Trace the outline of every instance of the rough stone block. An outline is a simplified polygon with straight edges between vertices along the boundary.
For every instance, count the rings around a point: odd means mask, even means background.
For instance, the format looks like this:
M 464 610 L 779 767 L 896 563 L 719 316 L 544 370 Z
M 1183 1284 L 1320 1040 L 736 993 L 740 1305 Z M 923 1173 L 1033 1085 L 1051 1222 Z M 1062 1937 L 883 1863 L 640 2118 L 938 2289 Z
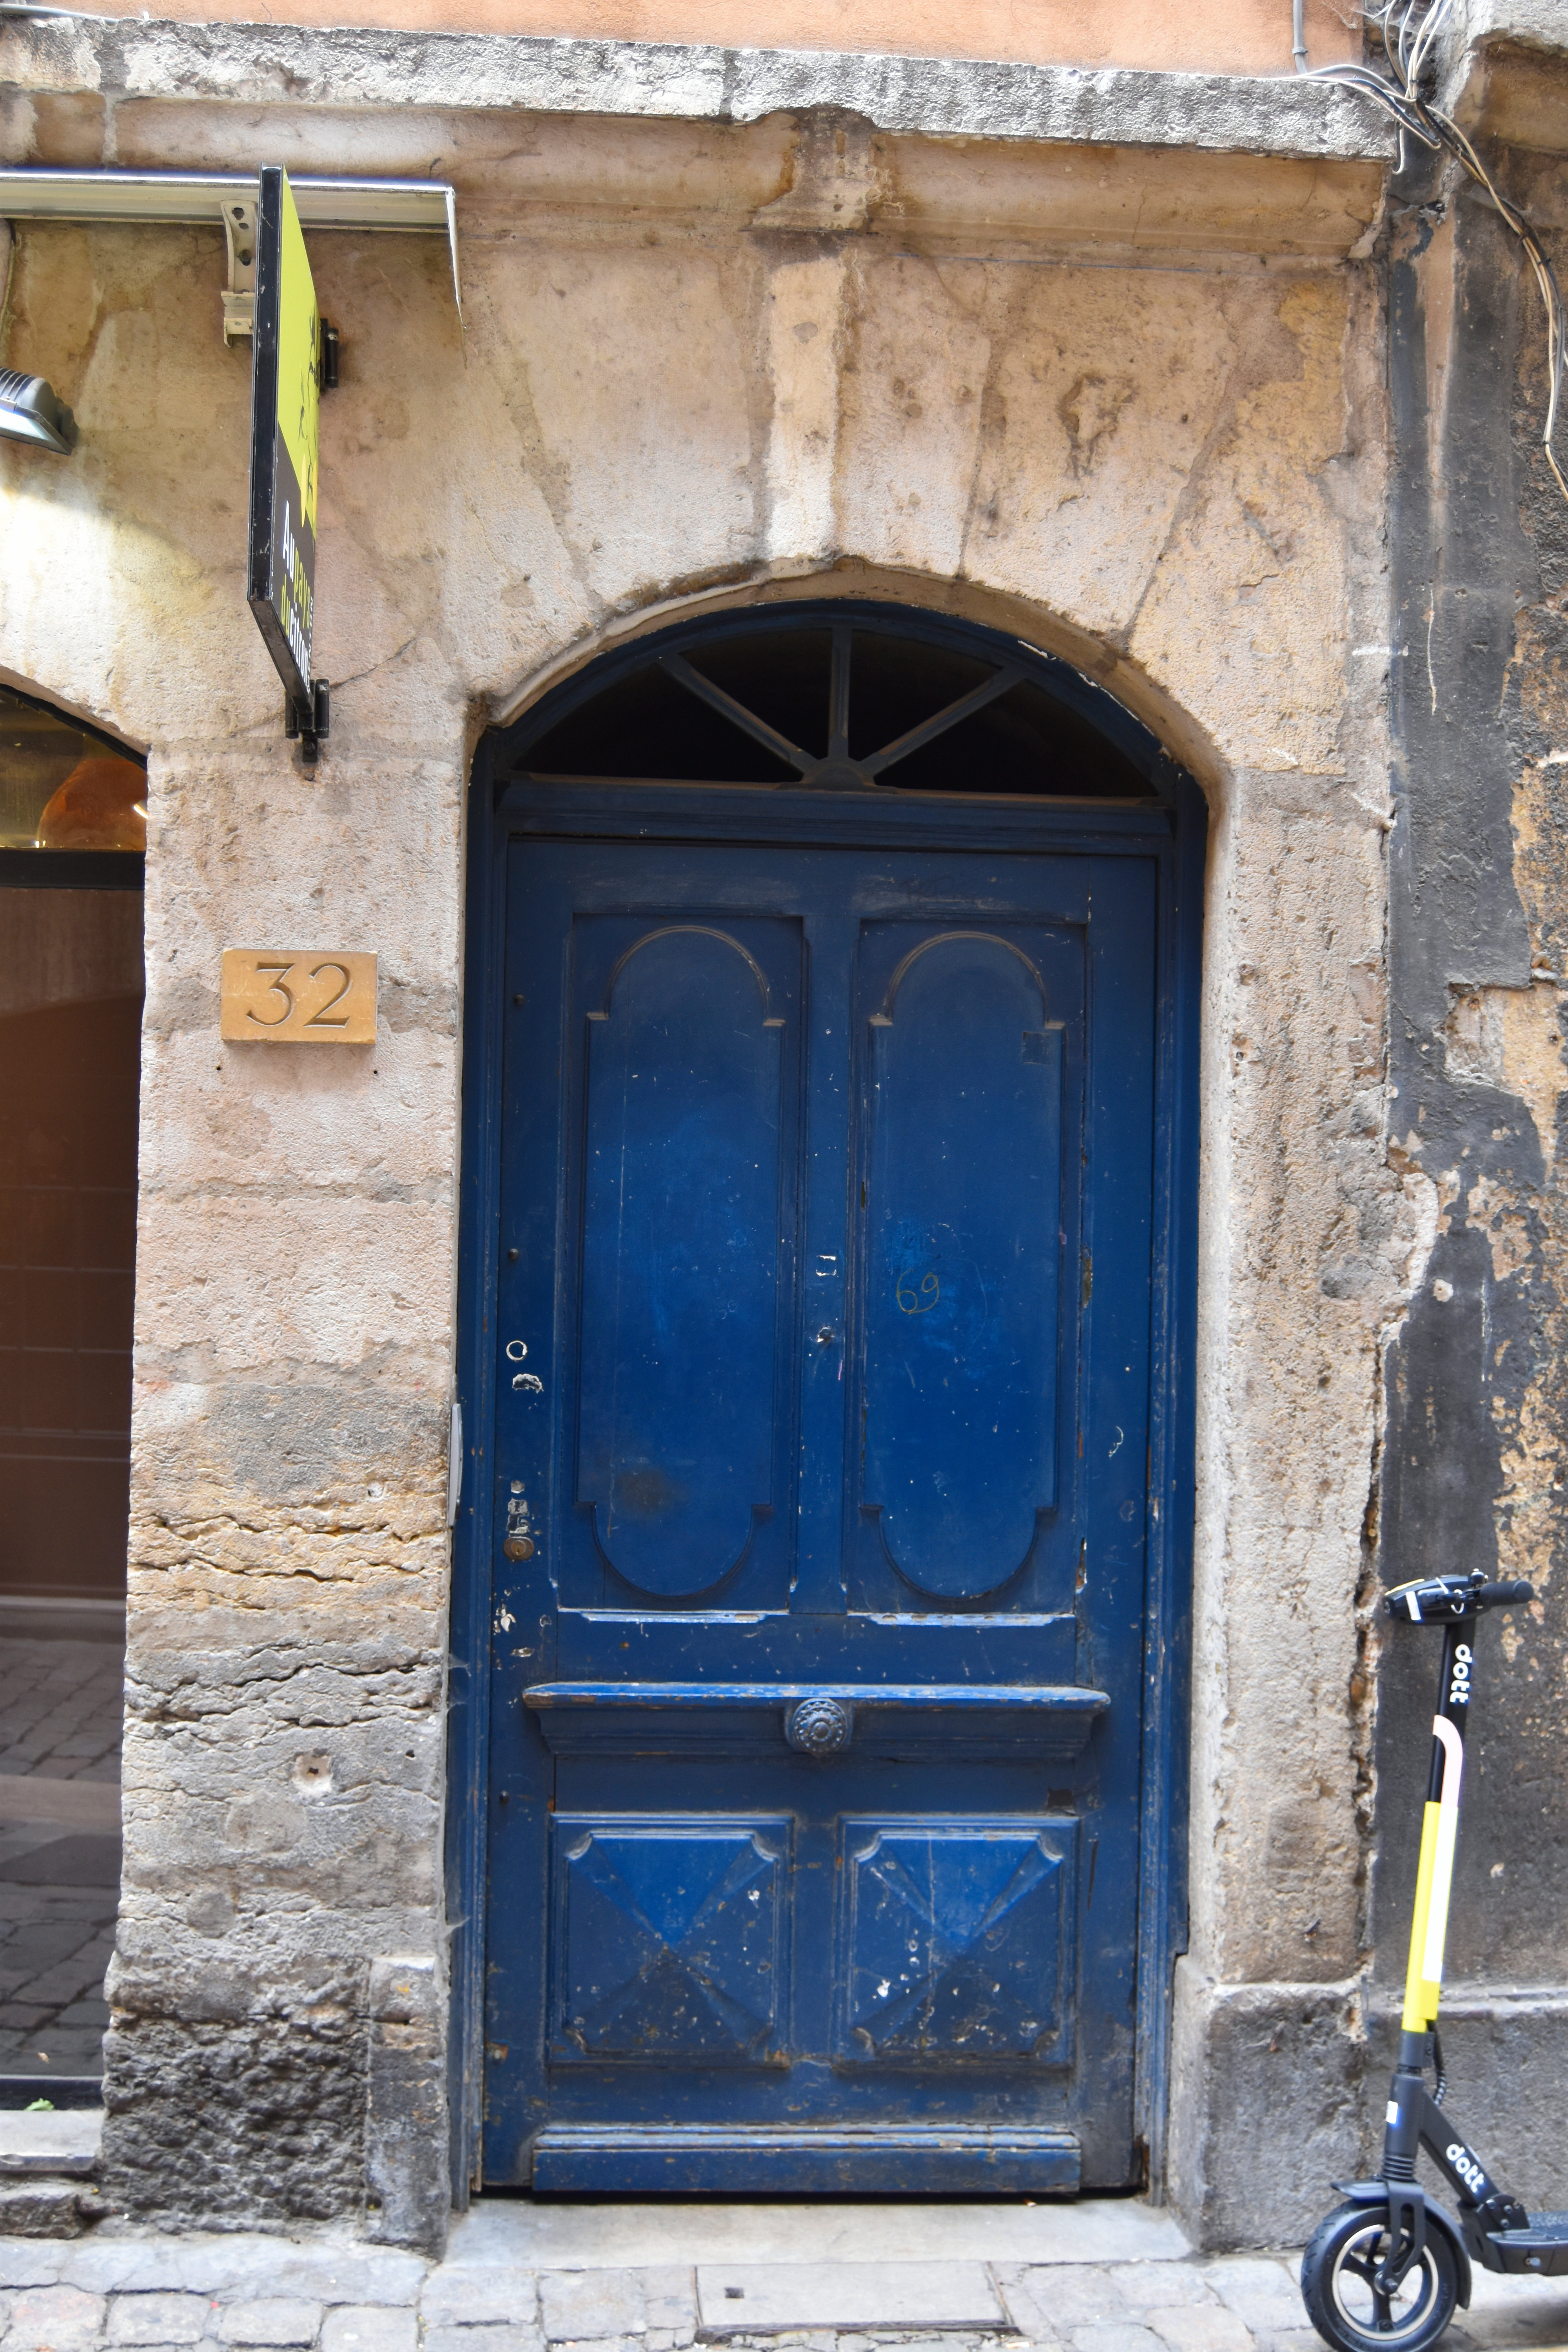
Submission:
M 536 2328 L 501 2324 L 495 2325 L 426 2326 L 424 2352 L 543 2352 L 543 2338 Z
M 1171 2187 L 1176 2211 L 1199 2245 L 1211 2251 L 1302 2243 L 1332 2200 L 1331 2181 L 1355 2176 L 1363 2148 L 1367 2053 L 1357 1982 L 1215 1984 L 1184 1958 L 1177 1963 L 1172 2087 Z
M 828 2330 L 789 2330 L 757 2340 L 765 2343 L 768 2352 L 841 2352 L 858 2339 L 846 2335 L 837 2335 Z M 954 2336 L 945 2339 L 948 2352 L 958 2352 L 964 2340 L 962 2336 Z M 731 2352 L 736 2352 L 745 2339 L 731 2339 Z
M 994 2272 L 1009 2315 L 1019 2331 L 1036 2339 L 1058 2338 L 1074 2327 L 1100 2323 L 1119 2307 L 1108 2270 L 1089 2264 L 1031 2265 L 1019 2271 Z
M 278 2293 L 319 2300 L 327 2305 L 413 2305 L 426 2273 L 426 2263 L 416 2255 L 394 2251 L 324 2245 L 295 2244 L 275 2259 L 270 2283 Z
M 595 2270 L 581 2272 L 543 2272 L 539 2276 L 540 2309 L 543 2334 L 550 2342 L 618 2337 L 645 2331 L 647 2317 L 639 2277 L 633 2272 Z
M 271 2297 L 231 2305 L 223 2312 L 218 2331 L 222 2342 L 238 2347 L 294 2347 L 313 2346 L 322 2320 L 321 2305 L 292 2298 Z
M 994 2335 L 947 2334 L 923 2338 L 900 2333 L 895 2337 L 879 2332 L 869 2338 L 860 2339 L 877 2349 L 895 2343 L 899 2352 L 959 2352 L 962 2347 L 965 2352 L 997 2352 L 997 2339 Z M 840 2349 L 852 2339 L 841 2336 L 837 2340 Z
M 205 2299 L 250 2300 L 278 2296 L 327 2305 L 412 2305 L 425 2273 L 425 2264 L 416 2256 L 328 2240 L 295 2241 L 237 2231 L 210 2236 L 137 2234 L 100 2240 L 62 2253 L 58 2274 L 70 2284 L 102 2293 L 132 2294 L 159 2292 L 195 2294 Z
M 1113 2274 L 1120 2298 L 1130 2309 L 1142 2313 L 1175 2306 L 1215 2305 L 1215 2294 L 1204 2273 L 1184 2262 L 1140 2262 L 1119 2265 Z
M 561 2352 L 646 2352 L 646 2336 L 640 2333 L 635 2336 L 566 2339 Z
M 40 2179 L 0 2187 L 0 2232 L 17 2237 L 74 2238 L 80 2235 L 89 2221 L 100 2216 L 105 2208 L 94 2191 L 75 2181 Z
M 371 1963 L 367 2000 L 368 2014 L 378 2023 L 417 2028 L 426 2036 L 431 2048 L 439 2047 L 442 1987 L 435 1959 L 427 1955 L 379 1957 Z
M 642 2291 L 646 2323 L 650 2335 L 654 2330 L 672 2332 L 679 2342 L 689 2341 L 695 2329 L 697 2315 L 695 2273 L 689 2268 L 667 2265 L 641 2269 L 636 2273 Z
M 58 2284 L 28 2290 L 18 2295 L 12 2309 L 5 2352 L 89 2352 L 96 2343 L 104 2319 L 104 2298 L 73 2287 Z
M 359 2210 L 363 2190 L 362 2155 L 364 2102 L 363 2037 L 352 2016 L 321 2013 L 321 2002 L 309 2020 L 273 2016 L 234 2022 L 178 2022 L 167 2018 L 122 2018 L 105 2039 L 104 2182 L 114 2209 L 138 2218 L 188 2223 L 227 2215 L 250 2225 L 300 2220 L 323 2221 Z
M 0 2234 L 0 2288 L 10 2290 L 51 2284 L 59 2279 L 71 2250 L 28 2241 L 18 2235 Z M 90 2285 L 90 2281 L 70 2282 Z
M 219 2308 L 205 2295 L 180 2295 L 176 2294 L 133 2294 L 115 2296 L 108 2306 L 108 2343 L 114 2345 L 195 2345 L 216 2327 Z
M 109 2308 L 107 2341 L 111 2346 L 172 2346 L 199 2343 L 216 2321 L 216 2306 L 206 2297 L 167 2291 L 114 2295 Z
M 321 2352 L 417 2352 L 418 2321 L 414 2310 L 379 2305 L 347 2305 L 329 2311 L 322 2326 L 321 2339 Z
M 1213 2264 L 1207 2274 L 1225 2305 L 1250 2329 L 1296 2330 L 1304 2323 L 1304 2312 L 1295 2269 L 1277 2260 L 1242 2259 Z
M 438 2268 L 426 2278 L 420 2298 L 420 2314 L 426 2326 L 490 2324 L 532 2328 L 537 2316 L 537 2281 L 533 2270 L 502 2263 L 471 2268 Z
M 1123 2321 L 1102 2322 L 1073 2327 L 1068 2338 L 1075 2352 L 1162 2352 L 1161 2339 L 1149 2329 L 1134 2323 Z
M 1148 2324 L 1173 2352 L 1251 2352 L 1252 2337 L 1249 2329 L 1236 2311 L 1219 2303 L 1202 2305 L 1169 2306 L 1148 2313 Z
M 371 2205 L 367 2233 L 376 2242 L 416 2247 L 437 2258 L 444 2252 L 450 2216 L 446 2064 L 424 2028 L 374 2022 L 369 2030 L 364 2137 L 364 2180 Z M 389 2038 L 403 2032 L 417 2035 L 415 2047 L 400 2046 Z

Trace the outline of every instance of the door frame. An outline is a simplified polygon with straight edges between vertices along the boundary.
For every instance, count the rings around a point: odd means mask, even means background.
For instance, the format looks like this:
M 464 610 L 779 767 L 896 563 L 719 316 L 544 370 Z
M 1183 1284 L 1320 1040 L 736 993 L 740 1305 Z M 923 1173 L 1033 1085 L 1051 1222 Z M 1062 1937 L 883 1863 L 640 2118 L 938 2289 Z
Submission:
M 1207 805 L 1201 789 L 1142 723 L 1090 680 L 1043 653 L 1054 683 L 1145 770 L 1163 807 L 1058 801 L 1008 805 L 1008 845 L 1156 856 L 1159 907 L 1149 1486 L 1138 1905 L 1134 2131 L 1144 2141 L 1150 2192 L 1163 2202 L 1173 1964 L 1186 1946 L 1191 1599 L 1194 1519 L 1200 1016 Z M 455 1402 L 462 1416 L 461 1479 L 452 1530 L 445 1870 L 450 1959 L 448 2089 L 453 2207 L 467 2210 L 482 2149 L 493 1504 L 494 1346 L 490 1322 L 498 1274 L 502 990 L 485 984 L 504 953 L 506 845 L 513 822 L 502 810 L 514 738 L 585 699 L 623 669 L 648 658 L 654 639 L 647 635 L 591 662 L 478 744 L 468 791 Z M 877 622 L 990 656 L 1018 654 L 1018 639 L 919 608 L 845 597 L 711 612 L 657 632 L 664 648 L 751 621 L 806 626 L 827 616 Z M 962 804 L 935 794 L 922 825 L 910 819 L 910 847 L 943 835 L 942 816 Z M 637 784 L 656 827 L 689 787 Z M 973 812 L 944 836 L 954 845 L 977 824 Z M 605 787 L 585 778 L 579 791 L 584 806 Z

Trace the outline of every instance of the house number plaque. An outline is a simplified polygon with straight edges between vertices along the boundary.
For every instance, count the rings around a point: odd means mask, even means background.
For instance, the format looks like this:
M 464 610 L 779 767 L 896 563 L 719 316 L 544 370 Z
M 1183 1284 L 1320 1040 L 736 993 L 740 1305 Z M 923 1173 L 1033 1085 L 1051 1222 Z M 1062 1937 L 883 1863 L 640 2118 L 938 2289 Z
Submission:
M 376 1031 L 376 954 L 333 950 L 229 949 L 222 956 L 220 1035 L 225 1042 L 374 1045 Z

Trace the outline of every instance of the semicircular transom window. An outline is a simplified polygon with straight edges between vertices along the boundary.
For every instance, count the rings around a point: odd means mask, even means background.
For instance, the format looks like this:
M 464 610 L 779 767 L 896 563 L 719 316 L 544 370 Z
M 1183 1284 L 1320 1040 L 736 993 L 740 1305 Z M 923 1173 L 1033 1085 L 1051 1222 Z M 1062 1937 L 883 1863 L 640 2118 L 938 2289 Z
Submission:
M 540 703 L 509 735 L 510 772 L 541 780 L 657 782 L 797 789 L 1146 802 L 1165 797 L 1161 771 L 1169 767 L 1157 740 L 1113 698 L 1070 666 L 994 632 L 900 609 L 842 604 L 775 607 L 677 627 L 599 660 Z

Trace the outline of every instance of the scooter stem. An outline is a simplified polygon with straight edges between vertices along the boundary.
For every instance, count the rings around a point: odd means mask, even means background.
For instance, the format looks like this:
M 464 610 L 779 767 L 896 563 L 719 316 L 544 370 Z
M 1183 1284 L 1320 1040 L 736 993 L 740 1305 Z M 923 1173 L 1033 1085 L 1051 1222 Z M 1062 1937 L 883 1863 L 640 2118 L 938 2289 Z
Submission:
M 1439 2006 L 1465 1756 L 1465 1739 L 1475 1668 L 1474 1618 L 1445 1623 L 1441 1670 L 1427 1795 L 1425 1807 L 1402 2023 L 1405 2033 L 1424 2035 L 1435 2028 Z

